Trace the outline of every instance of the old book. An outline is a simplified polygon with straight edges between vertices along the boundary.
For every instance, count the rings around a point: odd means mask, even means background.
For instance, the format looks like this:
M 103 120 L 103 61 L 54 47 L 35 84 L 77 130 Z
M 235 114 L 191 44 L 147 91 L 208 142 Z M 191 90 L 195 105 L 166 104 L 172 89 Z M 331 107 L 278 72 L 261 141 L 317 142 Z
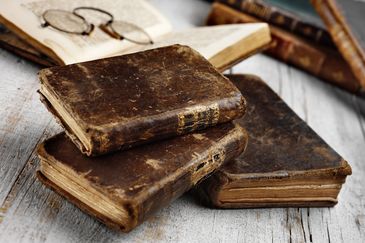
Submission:
M 127 232 L 133 229 L 156 211 L 166 206 L 173 200 L 179 197 L 202 179 L 214 171 L 227 161 L 231 160 L 242 152 L 246 146 L 247 135 L 241 126 L 230 123 L 226 123 L 197 133 L 193 133 L 115 153 L 92 158 L 82 155 L 63 133 L 49 139 L 39 146 L 38 153 L 41 160 L 39 178 L 46 184 L 65 197 L 83 210 L 110 226 Z
M 129 147 L 129 146 L 194 131 L 235 119 L 242 116 L 245 110 L 245 101 L 239 90 L 226 78 L 221 74 L 201 55 L 187 46 L 174 45 L 132 54 L 65 66 L 59 66 L 41 70 L 39 74 L 41 83 L 40 94 L 45 104 L 61 123 L 72 140 L 82 152 L 88 155 L 97 155 Z
M 309 1 L 305 0 L 297 0 L 295 1 L 285 0 L 218 0 L 216 1 L 240 11 L 258 18 L 264 21 L 279 27 L 317 43 L 330 47 L 335 47 L 330 35 L 327 30 L 322 20 L 314 10 Z
M 93 0 L 69 0 L 65 1 L 51 0 L 44 1 L 30 0 L 3 0 L 0 6 L 0 22 L 7 28 L 29 45 L 36 51 L 45 55 L 56 63 L 61 65 L 76 63 L 125 54 L 154 48 L 165 45 L 178 44 L 188 45 L 200 52 L 204 57 L 208 59 L 220 70 L 226 69 L 237 62 L 259 50 L 270 42 L 270 33 L 267 25 L 263 23 L 257 24 L 243 24 L 232 26 L 206 27 L 194 28 L 179 32 L 173 31 L 168 20 L 146 1 L 142 0 L 129 1 L 125 0 L 116 1 L 112 0 L 97 1 Z M 143 31 L 154 44 L 137 44 L 126 39 L 114 39 L 109 34 L 98 27 L 108 19 L 99 13 L 91 11 L 82 12 L 83 16 L 91 23 L 93 23 L 95 27 L 90 35 L 84 35 L 65 33 L 49 26 L 41 28 L 43 17 L 47 10 L 61 10 L 70 13 L 76 8 L 87 6 L 102 9 L 112 14 L 116 23 L 131 23 Z M 137 35 L 133 29 L 128 35 Z M 70 27 L 66 23 L 61 28 Z
M 365 2 L 352 0 L 328 0 L 324 1 L 320 0 L 310 0 L 318 13 L 322 18 L 330 33 L 334 42 L 345 59 L 346 59 L 360 83 L 362 92 L 365 92 L 365 35 L 364 24 Z
M 270 30 L 274 44 L 266 50 L 266 53 L 280 60 L 297 67 L 330 83 L 347 90 L 358 95 L 360 88 L 360 84 L 347 63 L 340 54 L 332 49 L 317 45 L 270 24 Z M 214 3 L 207 20 L 207 25 L 246 23 L 258 22 L 262 20 L 256 18 L 219 3 Z
M 41 53 L 37 51 L 31 46 L 25 42 L 19 39 L 18 37 L 2 26 L 0 24 L 0 47 L 5 49 L 11 52 L 24 58 L 32 61 L 42 65 L 43 66 L 54 66 L 55 64 L 53 61 L 46 56 Z
M 351 168 L 347 162 L 328 145 L 302 120 L 258 77 L 250 75 L 232 75 L 228 77 L 238 86 L 250 105 L 246 115 L 243 119 L 236 120 L 236 123 L 246 128 L 249 135 L 249 143 L 244 153 L 237 158 L 226 164 L 210 177 L 198 186 L 198 190 L 202 199 L 216 207 L 231 208 L 305 206 L 334 206 L 337 202 L 337 196 L 347 176 L 351 174 Z

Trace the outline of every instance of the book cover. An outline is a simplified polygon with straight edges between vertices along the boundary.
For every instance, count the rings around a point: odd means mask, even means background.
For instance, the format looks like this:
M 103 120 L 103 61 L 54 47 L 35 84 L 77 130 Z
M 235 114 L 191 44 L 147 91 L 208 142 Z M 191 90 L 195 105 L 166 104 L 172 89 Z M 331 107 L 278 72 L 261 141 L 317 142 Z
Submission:
M 247 141 L 247 134 L 241 126 L 230 123 L 225 123 L 206 130 L 177 137 L 138 147 L 125 151 L 121 151 L 98 157 L 88 157 L 83 155 L 63 133 L 57 135 L 47 140 L 39 146 L 38 153 L 41 160 L 38 176 L 41 181 L 83 210 L 109 226 L 126 232 L 130 231 L 145 220 L 152 214 L 164 207 L 218 168 L 223 164 L 237 156 L 245 149 Z
M 285 104 L 283 100 L 260 79 L 256 76 L 250 75 L 229 75 L 228 77 L 233 81 L 245 96 L 250 105 L 244 118 L 234 121 L 245 128 L 249 135 L 249 142 L 244 153 L 237 158 L 226 164 L 210 177 L 199 185 L 197 189 L 202 199 L 214 207 L 233 208 L 272 207 L 283 207 L 332 206 L 337 203 L 337 196 L 347 176 L 351 174 L 351 166 L 323 140 L 301 119 Z
M 139 144 L 199 130 L 238 118 L 244 114 L 246 106 L 245 101 L 239 90 L 211 64 L 197 52 L 186 46 L 175 45 L 122 56 L 65 66 L 55 67 L 41 70 L 39 74 L 41 85 L 40 92 L 42 101 L 63 126 L 69 136 L 81 151 L 89 156 L 102 154 Z

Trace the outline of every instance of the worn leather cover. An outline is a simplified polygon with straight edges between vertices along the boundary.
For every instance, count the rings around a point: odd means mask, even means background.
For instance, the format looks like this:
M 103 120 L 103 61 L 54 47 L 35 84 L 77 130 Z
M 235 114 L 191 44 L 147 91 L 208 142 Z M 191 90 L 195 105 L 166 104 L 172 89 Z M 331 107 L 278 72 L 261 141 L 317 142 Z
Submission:
M 305 0 L 300 1 L 276 0 L 217 0 L 217 2 L 224 4 L 235 9 L 256 17 L 262 20 L 308 39 L 314 42 L 330 47 L 335 47 L 330 35 L 321 19 L 315 12 L 309 2 Z
M 328 145 L 301 119 L 285 104 L 283 100 L 262 81 L 258 77 L 250 75 L 230 75 L 228 76 L 241 91 L 248 101 L 248 109 L 246 115 L 241 119 L 234 121 L 245 128 L 249 135 L 249 142 L 246 151 L 236 159 L 226 164 L 209 178 L 199 185 L 198 190 L 202 199 L 207 201 L 213 206 L 230 208 L 251 207 L 322 206 L 331 206 L 335 204 L 335 200 L 325 201 L 307 201 L 296 201 L 294 197 L 291 202 L 286 200 L 281 201 L 277 198 L 273 201 L 263 201 L 252 199 L 250 203 L 229 203 L 225 204 L 220 201 L 219 194 L 223 188 L 248 188 L 257 185 L 266 186 L 273 189 L 266 192 L 265 198 L 276 198 L 275 186 L 289 185 L 299 186 L 296 190 L 300 190 L 300 186 L 304 188 L 314 182 L 320 185 L 344 182 L 347 175 L 351 175 L 351 169 L 347 162 Z M 286 197 L 291 198 L 290 193 Z
M 136 147 L 129 150 L 116 152 L 112 154 L 96 157 L 83 156 L 67 137 L 62 133 L 47 140 L 39 146 L 38 151 L 42 163 L 46 163 L 57 169 L 72 181 L 86 180 L 91 188 L 95 189 L 116 203 L 128 209 L 128 221 L 120 225 L 89 206 L 88 201 L 80 201 L 72 195 L 71 189 L 57 185 L 44 174 L 41 167 L 40 172 L 42 181 L 74 203 L 83 210 L 89 213 L 108 225 L 125 231 L 129 231 L 141 223 L 150 215 L 159 209 L 167 205 L 205 177 L 214 171 L 223 164 L 237 156 L 245 149 L 247 141 L 247 135 L 244 129 L 231 123 L 225 123 L 202 131 L 160 141 L 150 144 Z M 68 168 L 61 171 L 59 168 Z
M 91 144 L 91 149 L 87 149 L 60 115 L 51 107 L 49 102 L 44 102 L 62 123 L 70 137 L 83 153 L 90 155 L 99 155 L 149 141 L 183 134 L 232 120 L 241 117 L 245 111 L 245 100 L 237 88 L 198 53 L 187 46 L 175 45 L 137 53 L 71 65 L 60 67 L 54 67 L 40 71 L 39 77 L 42 85 L 52 92 L 85 133 Z
M 361 95 L 359 82 L 353 73 L 348 64 L 338 52 L 328 48 L 315 44 L 277 27 L 270 25 L 270 30 L 274 43 L 265 53 L 287 63 L 297 67 L 328 82 L 353 93 Z M 207 20 L 208 25 L 226 24 L 243 23 L 258 22 L 263 21 L 219 3 L 214 3 Z
M 363 94 L 365 90 L 365 30 L 364 26 L 365 18 L 365 2 L 361 1 L 351 0 L 310 0 L 316 10 L 323 20 L 327 27 L 327 28 L 331 35 L 334 42 L 351 67 L 355 75 L 360 82 Z

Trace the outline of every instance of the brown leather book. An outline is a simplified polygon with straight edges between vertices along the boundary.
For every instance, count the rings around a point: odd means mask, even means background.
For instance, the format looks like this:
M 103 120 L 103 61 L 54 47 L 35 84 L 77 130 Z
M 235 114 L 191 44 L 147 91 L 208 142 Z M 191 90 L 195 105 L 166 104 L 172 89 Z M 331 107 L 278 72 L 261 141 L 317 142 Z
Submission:
M 365 2 L 352 0 L 311 0 L 311 2 L 320 16 L 321 16 L 326 26 L 339 50 L 347 61 L 360 82 L 362 92 L 365 92 L 365 33 L 364 24 Z
M 249 142 L 244 154 L 226 164 L 210 177 L 198 186 L 198 191 L 202 199 L 214 206 L 228 208 L 277 207 L 334 206 L 337 202 L 337 196 L 347 176 L 351 174 L 351 168 L 347 162 L 328 145 L 302 120 L 285 104 L 283 100 L 262 81 L 258 77 L 250 75 L 232 75 L 227 76 L 232 80 L 245 96 L 249 105 L 247 113 L 243 119 L 236 120 L 236 123 L 246 128 L 249 135 Z
M 274 43 L 265 53 L 287 63 L 297 67 L 330 83 L 354 93 L 358 93 L 360 89 L 359 83 L 348 64 L 339 53 L 328 48 L 311 43 L 306 40 L 277 27 L 270 25 L 270 30 Z M 260 22 L 261 20 L 238 11 L 225 5 L 218 3 L 214 3 L 207 20 L 208 25 L 247 23 Z
M 44 103 L 64 127 L 68 135 L 81 151 L 89 156 L 102 154 L 150 141 L 183 134 L 232 120 L 242 116 L 245 111 L 245 101 L 238 89 L 203 57 L 197 52 L 186 46 L 175 45 L 127 55 L 66 66 L 54 67 L 40 71 L 39 75 L 41 83 L 40 94 Z
M 70 140 L 62 133 L 47 140 L 39 146 L 38 153 L 41 160 L 39 175 L 40 180 L 72 202 L 77 206 L 109 226 L 126 232 L 131 230 L 141 223 L 153 213 L 166 206 L 171 202 L 226 162 L 238 156 L 245 149 L 247 141 L 246 132 L 239 126 L 228 122 L 203 131 L 173 138 L 103 156 L 95 157 L 87 157 L 80 153 Z
M 330 47 L 335 47 L 330 35 L 321 19 L 315 12 L 309 2 L 305 0 L 300 1 L 276 0 L 216 0 L 219 2 L 240 11 L 253 16 L 291 32 L 306 38 L 314 42 Z

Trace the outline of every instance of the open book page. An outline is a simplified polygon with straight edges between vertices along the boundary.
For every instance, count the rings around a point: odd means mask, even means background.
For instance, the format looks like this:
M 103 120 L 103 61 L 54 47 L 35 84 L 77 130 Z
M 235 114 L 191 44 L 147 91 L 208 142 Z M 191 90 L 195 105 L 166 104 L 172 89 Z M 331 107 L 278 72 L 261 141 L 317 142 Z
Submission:
M 86 36 L 65 33 L 50 27 L 40 27 L 43 22 L 42 14 L 47 10 L 53 9 L 71 11 L 77 7 L 93 7 L 101 9 L 111 13 L 116 21 L 124 21 L 132 23 L 145 30 L 153 40 L 171 31 L 171 27 L 167 20 L 155 9 L 148 3 L 143 0 L 62 0 L 64 1 L 56 0 L 39 1 L 31 0 L 1 0 L 0 5 L 0 16 L 16 28 L 19 29 L 46 49 L 50 49 L 64 64 L 68 64 L 97 59 L 119 53 L 134 46 L 135 44 L 126 40 L 121 40 L 114 39 L 97 27 L 100 24 L 107 20 L 105 15 L 98 14 L 97 12 L 89 11 L 83 14 L 87 21 L 95 24 L 95 29 L 90 35 Z
M 229 54 L 222 58 L 228 59 L 233 58 L 227 62 L 233 62 L 238 58 L 246 55 L 260 48 L 269 43 L 271 39 L 268 25 L 264 23 L 253 23 L 251 24 L 239 24 L 225 25 L 202 27 L 198 27 L 179 32 L 171 32 L 159 38 L 159 39 L 155 44 L 147 46 L 138 46 L 128 51 L 128 53 L 149 49 L 175 44 L 187 45 L 196 50 L 215 65 L 220 66 L 221 62 L 225 62 L 225 60 L 221 60 L 215 61 L 217 56 L 224 52 Z M 227 49 L 234 46 L 238 47 L 227 51 Z

